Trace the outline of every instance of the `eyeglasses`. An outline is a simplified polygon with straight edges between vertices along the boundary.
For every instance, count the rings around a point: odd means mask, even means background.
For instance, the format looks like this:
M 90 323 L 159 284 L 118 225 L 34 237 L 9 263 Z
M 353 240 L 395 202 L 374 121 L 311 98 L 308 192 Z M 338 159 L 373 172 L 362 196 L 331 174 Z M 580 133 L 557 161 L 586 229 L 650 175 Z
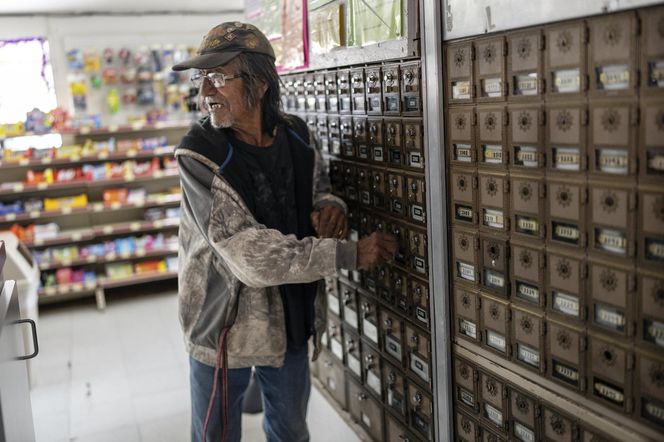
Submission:
M 236 79 L 242 77 L 242 73 L 230 76 L 217 72 L 210 72 L 206 74 L 201 72 L 196 72 L 190 79 L 193 86 L 198 89 L 200 88 L 204 80 L 207 79 L 211 85 L 212 85 L 216 88 L 223 88 L 228 80 Z

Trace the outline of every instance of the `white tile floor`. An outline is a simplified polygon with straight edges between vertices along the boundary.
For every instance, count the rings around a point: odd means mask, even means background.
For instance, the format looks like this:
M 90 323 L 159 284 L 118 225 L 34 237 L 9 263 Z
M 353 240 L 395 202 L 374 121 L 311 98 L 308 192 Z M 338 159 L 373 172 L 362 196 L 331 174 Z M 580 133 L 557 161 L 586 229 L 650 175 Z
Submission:
M 182 442 L 189 440 L 190 408 L 188 381 L 188 362 L 177 317 L 177 294 L 171 289 L 162 293 L 144 293 L 133 296 L 121 295 L 109 296 L 107 310 L 99 313 L 92 302 L 41 309 L 38 327 L 40 354 L 34 361 L 34 381 L 31 395 L 37 442 L 135 442 L 139 441 Z M 308 418 L 312 442 L 360 442 L 357 437 L 314 387 L 311 397 Z M 261 415 L 245 415 L 243 419 L 243 440 L 250 442 L 266 440 L 261 428 Z

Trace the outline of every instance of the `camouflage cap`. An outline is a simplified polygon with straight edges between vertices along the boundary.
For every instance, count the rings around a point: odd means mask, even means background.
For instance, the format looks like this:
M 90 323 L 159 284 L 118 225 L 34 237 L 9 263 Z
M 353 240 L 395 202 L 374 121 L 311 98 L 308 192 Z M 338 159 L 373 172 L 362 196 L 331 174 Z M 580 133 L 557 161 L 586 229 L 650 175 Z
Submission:
M 259 29 L 252 25 L 238 22 L 226 22 L 212 28 L 204 37 L 197 51 L 197 55 L 186 61 L 174 65 L 172 69 L 178 71 L 194 68 L 201 69 L 210 69 L 224 65 L 241 53 L 248 52 L 258 53 L 267 55 L 274 60 L 275 56 L 273 49 L 267 38 Z

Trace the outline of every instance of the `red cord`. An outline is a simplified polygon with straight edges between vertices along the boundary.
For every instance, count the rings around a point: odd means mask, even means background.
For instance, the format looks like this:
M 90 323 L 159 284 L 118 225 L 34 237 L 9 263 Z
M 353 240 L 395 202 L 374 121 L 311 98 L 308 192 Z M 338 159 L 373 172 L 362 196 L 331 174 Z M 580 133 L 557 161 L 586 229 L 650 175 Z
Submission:
M 221 442 L 225 442 L 227 433 L 228 414 L 228 390 L 227 386 L 228 378 L 227 352 L 226 345 L 226 340 L 227 334 L 230 328 L 222 328 L 219 335 L 217 353 L 217 357 L 215 367 L 213 386 L 204 423 L 203 436 L 203 441 L 207 442 L 207 431 L 209 422 L 216 397 L 218 382 L 218 374 L 221 363 L 221 359 L 223 355 L 223 382 L 222 389 L 223 403 L 221 404 L 222 420 L 223 424 Z

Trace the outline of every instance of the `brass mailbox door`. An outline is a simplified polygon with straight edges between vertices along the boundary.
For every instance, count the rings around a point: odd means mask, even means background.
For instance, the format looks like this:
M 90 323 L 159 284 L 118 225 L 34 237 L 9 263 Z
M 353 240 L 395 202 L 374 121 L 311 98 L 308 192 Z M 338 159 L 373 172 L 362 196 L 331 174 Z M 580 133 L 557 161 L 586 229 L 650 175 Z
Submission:
M 383 397 L 385 405 L 398 414 L 402 419 L 406 419 L 407 411 L 406 394 L 407 394 L 405 378 L 401 371 L 391 364 L 383 360 L 382 374 L 385 388 L 385 393 Z
M 415 62 L 401 64 L 401 80 L 402 106 L 402 116 L 421 116 L 422 110 L 421 93 L 422 95 L 421 84 L 421 64 L 419 60 Z
M 402 147 L 403 143 L 402 128 L 402 120 L 398 119 L 385 119 L 384 123 L 385 127 L 385 144 L 387 151 L 387 162 L 393 167 L 401 167 L 403 162 L 403 156 Z
M 508 359 L 511 353 L 510 349 L 509 324 L 510 316 L 509 303 L 505 301 L 497 299 L 483 293 L 480 294 L 481 304 L 481 327 L 483 338 L 482 346 Z
M 608 337 L 595 334 L 591 331 L 589 335 L 589 348 L 588 352 L 589 364 L 589 379 L 590 383 L 589 396 L 627 412 L 632 412 L 632 381 L 634 369 L 633 362 L 633 356 L 626 346 L 618 344 L 617 340 Z
M 661 140 L 664 139 L 664 100 L 660 99 L 648 101 L 641 99 L 640 106 L 640 124 L 639 147 L 639 163 L 640 177 L 655 182 L 660 182 L 664 176 L 664 147 Z M 662 57 L 662 84 L 664 88 L 664 57 Z
M 445 50 L 447 63 L 446 93 L 445 95 L 450 103 L 472 103 L 474 96 L 473 70 L 474 50 L 471 42 L 462 42 L 448 45 Z
M 404 144 L 403 144 L 405 160 L 404 165 L 409 168 L 420 171 L 424 170 L 424 164 L 425 160 L 424 156 L 423 133 L 422 119 L 402 119 L 403 129 L 403 136 Z
M 410 278 L 409 287 L 409 295 L 411 302 L 411 315 L 413 320 L 414 320 L 426 329 L 430 329 L 430 321 L 431 313 L 429 291 L 429 287 L 427 282 L 423 282 L 415 278 Z
M 385 413 L 386 437 L 386 442 L 401 442 L 408 441 L 412 440 L 412 435 L 411 437 L 406 429 L 398 420 L 393 417 L 389 413 Z
M 426 231 L 412 228 L 408 231 L 408 235 L 410 248 L 410 267 L 416 274 L 428 276 L 428 253 L 427 236 Z
M 509 297 L 510 290 L 509 273 L 509 256 L 510 252 L 507 238 L 502 237 L 490 236 L 485 234 L 481 234 L 480 241 L 481 253 L 482 273 L 481 278 L 483 290 L 489 291 L 503 297 Z
M 546 120 L 543 109 L 541 105 L 516 105 L 510 104 L 508 107 L 508 121 L 509 125 L 507 131 L 507 154 L 511 168 L 529 170 L 535 172 L 545 167 L 545 159 L 544 138 L 545 136 L 544 127 Z
M 642 186 L 639 190 L 641 202 L 639 218 L 639 222 L 637 230 L 639 237 L 638 241 L 639 255 L 639 261 L 643 266 L 655 269 L 661 269 L 664 264 L 664 193 L 661 186 Z
M 406 209 L 406 180 L 403 175 L 396 173 L 388 173 L 388 190 L 390 198 L 390 210 L 394 216 L 403 217 L 407 216 Z
M 319 137 L 321 145 L 321 149 L 325 152 L 331 152 L 330 147 L 329 134 L 328 130 L 327 115 L 318 115 L 316 122 L 317 129 L 317 133 Z
M 492 173 L 479 171 L 479 197 L 480 219 L 480 229 L 492 232 L 509 232 L 509 191 L 510 193 L 509 178 L 503 173 Z
M 285 100 L 284 107 L 287 112 L 296 112 L 296 95 L 295 80 L 295 76 L 290 75 L 284 78 L 284 92 Z M 283 103 L 283 97 L 282 100 Z
M 477 414 L 479 410 L 477 383 L 479 378 L 479 373 L 475 367 L 470 363 L 458 357 L 454 357 L 454 375 L 456 403 L 460 405 L 466 411 Z
M 366 93 L 365 74 L 363 68 L 350 69 L 350 86 L 352 105 L 351 104 L 353 114 L 366 115 Z
M 613 14 L 603 17 L 592 18 L 588 20 L 589 34 L 589 64 L 590 94 L 599 97 L 609 97 L 631 95 L 636 95 L 638 82 L 637 57 L 637 36 L 639 32 L 639 27 L 635 11 L 618 14 Z
M 354 140 L 353 133 L 353 124 L 351 116 L 344 116 L 339 119 L 339 129 L 341 144 L 341 155 L 346 158 L 353 160 L 357 157 Z
M 348 114 L 352 113 L 351 87 L 350 70 L 345 69 L 337 71 L 337 89 L 339 113 L 344 114 Z
M 547 241 L 552 244 L 558 244 L 570 246 L 584 247 L 587 241 L 586 230 L 586 208 L 588 195 L 585 180 L 558 180 L 553 177 L 547 177 L 547 192 L 549 203 L 548 212 Z
M 371 436 L 376 441 L 383 441 L 383 415 L 380 403 L 367 394 L 365 390 L 355 381 L 348 379 L 347 388 L 348 386 L 348 393 L 349 411 L 354 420 L 362 426 Z
M 457 228 L 455 227 L 452 232 L 453 244 L 453 259 L 454 275 L 457 280 L 478 284 L 480 280 L 480 248 L 479 235 L 477 231 L 473 230 Z
M 358 201 L 357 174 L 357 168 L 353 165 L 349 163 L 344 163 L 344 178 L 345 196 L 348 200 L 353 201 Z
M 664 360 L 659 356 L 641 351 L 637 350 L 636 357 L 636 380 L 635 384 L 636 392 L 636 396 L 637 416 L 643 421 L 661 431 L 664 426 L 664 387 L 662 380 L 664 377 Z
M 363 339 L 361 343 L 362 351 L 362 364 L 363 376 L 362 378 L 367 389 L 379 399 L 383 400 L 382 396 L 381 365 L 381 359 L 378 351 L 373 348 Z
M 478 178 L 475 169 L 464 169 L 453 166 L 450 170 L 450 181 L 451 205 L 450 210 L 452 213 L 452 223 L 477 225 Z
M 303 77 L 304 86 L 305 106 L 305 112 L 316 112 L 316 93 L 314 85 L 314 73 L 306 73 Z
M 408 282 L 411 277 L 411 275 L 405 272 L 393 269 L 390 272 L 390 289 L 393 295 L 394 302 L 394 306 L 406 316 L 408 316 L 411 302 L 410 303 L 408 288 Z
M 315 111 L 319 113 L 327 113 L 327 100 L 325 84 L 325 72 L 318 72 L 314 74 L 314 78 L 315 104 Z
M 383 76 L 382 81 L 383 107 L 383 111 L 384 115 L 401 115 L 401 101 L 400 78 L 400 69 L 398 64 L 394 64 L 392 65 L 384 65 L 382 69 Z
M 395 256 L 395 262 L 399 265 L 403 267 L 408 267 L 410 258 L 409 229 L 399 223 L 395 222 L 389 226 L 389 231 L 397 238 L 399 246 Z
M 378 304 L 366 295 L 360 295 L 359 300 L 361 315 L 361 335 L 374 345 L 378 346 L 379 342 L 378 321 L 379 321 L 378 310 Z
M 558 442 L 572 442 L 575 440 L 576 426 L 572 419 L 546 405 L 543 410 L 543 434 L 548 440 Z
M 635 147 L 638 134 L 638 110 L 634 101 L 609 101 L 590 105 L 590 138 L 589 143 L 590 171 L 596 174 L 607 176 L 626 176 L 636 174 L 637 168 Z
M 418 330 L 406 323 L 405 326 L 405 338 L 408 345 L 409 356 L 408 361 L 410 372 L 417 376 L 418 378 L 429 386 L 431 385 L 431 356 L 430 339 L 429 335 Z
M 635 188 L 613 186 L 609 183 L 591 180 L 589 184 L 590 190 L 590 249 L 601 254 L 619 258 L 635 256 L 635 233 L 637 198 Z
M 340 122 L 339 116 L 328 116 L 327 119 L 328 129 L 329 145 L 329 149 L 332 154 L 337 155 L 342 155 L 341 143 Z
M 478 148 L 478 165 L 487 167 L 502 168 L 508 164 L 508 154 L 506 150 L 507 141 L 506 137 L 508 117 L 504 106 L 493 106 L 479 105 L 476 107 L 477 123 L 476 128 L 477 134 L 476 136 Z
M 367 167 L 362 167 L 358 166 L 356 169 L 357 176 L 357 180 L 358 200 L 363 206 L 370 207 L 372 203 L 371 193 L 372 175 L 371 169 Z
M 512 421 L 512 425 L 511 432 L 515 439 L 522 442 L 537 441 L 539 436 L 539 406 L 537 403 L 537 399 L 524 392 L 518 391 L 510 387 L 510 413 Z
M 373 169 L 372 176 L 372 188 L 373 206 L 377 209 L 382 210 L 386 210 L 388 202 L 387 196 L 388 194 L 387 189 L 388 183 L 386 174 L 382 171 L 377 169 Z
M 410 424 L 416 431 L 418 435 L 428 441 L 432 441 L 434 428 L 433 415 L 433 405 L 432 400 L 429 394 L 419 387 L 409 382 L 408 388 Z
M 344 369 L 342 365 L 337 362 L 325 351 L 321 355 L 320 371 L 321 379 L 327 391 L 329 391 L 333 398 L 343 410 L 347 410 L 347 400 L 345 382 Z
M 639 12 L 639 16 L 642 27 L 642 36 L 640 40 L 641 56 L 641 80 L 640 84 L 642 97 L 650 96 L 661 94 L 664 89 L 664 33 L 662 33 L 660 25 L 664 17 L 664 9 L 661 5 L 652 8 L 644 9 Z
M 403 340 L 403 327 L 402 322 L 398 315 L 384 308 L 380 310 L 381 341 L 383 346 L 382 350 L 384 354 L 400 367 L 404 367 Z
M 452 164 L 471 165 L 475 163 L 477 158 L 475 142 L 475 131 L 476 119 L 475 108 L 472 106 L 450 108 L 448 110 L 448 117 L 446 120 L 449 146 L 448 144 L 449 157 Z
M 481 399 L 481 419 L 493 428 L 501 430 L 507 430 L 508 424 L 508 394 L 506 386 L 503 382 L 480 370 L 480 378 L 479 376 Z
M 541 29 L 533 29 L 525 32 L 519 31 L 508 34 L 507 41 L 509 47 L 507 61 L 507 82 L 509 86 L 508 101 L 539 100 L 543 98 L 543 59 L 544 39 Z
M 350 326 L 355 331 L 359 331 L 358 319 L 357 295 L 355 289 L 348 285 L 341 283 L 342 300 L 343 308 L 343 317 L 344 323 Z
M 366 117 L 357 117 L 352 117 L 354 154 L 358 161 L 367 162 L 370 160 L 370 152 L 368 142 L 368 126 Z
M 419 176 L 407 175 L 406 178 L 406 188 L 408 204 L 408 213 L 411 221 L 422 224 L 426 224 L 426 184 L 424 178 Z
M 547 127 L 547 166 L 549 170 L 563 173 L 584 172 L 587 167 L 586 153 L 588 116 L 586 104 L 582 102 L 571 102 L 563 104 L 550 104 L 546 105 Z
M 513 346 L 514 360 L 524 366 L 537 372 L 544 372 L 545 368 L 544 357 L 545 359 L 545 321 L 543 315 L 529 310 L 513 306 L 512 308 Z
M 365 68 L 365 79 L 366 83 L 365 87 L 366 93 L 366 107 L 367 105 L 366 113 L 369 115 L 383 115 L 382 85 L 381 78 L 381 70 L 379 66 Z
M 512 302 L 521 303 L 532 306 L 544 308 L 545 278 L 546 258 L 543 245 L 512 241 L 511 244 L 512 279 L 511 283 L 512 295 Z
M 584 97 L 587 89 L 586 49 L 587 35 L 585 22 L 581 20 L 545 27 L 546 48 L 545 53 L 545 71 L 546 93 L 547 99 L 571 99 Z
M 306 111 L 306 106 L 305 85 L 304 78 L 303 74 L 293 75 L 293 85 L 295 89 L 295 108 L 296 112 L 303 113 Z
M 340 161 L 330 160 L 329 172 L 330 180 L 332 188 L 332 191 L 335 195 L 343 197 L 344 195 L 344 184 L 343 163 Z
M 479 425 L 476 421 L 465 414 L 457 410 L 456 415 L 456 435 L 459 441 L 466 442 L 476 442 L 479 438 L 481 434 L 481 429 Z
M 523 175 L 514 173 L 510 175 L 511 183 L 511 215 L 512 219 L 513 233 L 526 238 L 538 241 L 545 236 L 546 186 L 543 177 L 536 175 Z
M 338 113 L 339 111 L 338 84 L 337 86 L 337 71 L 328 71 L 324 73 L 325 88 L 325 92 L 327 103 L 326 107 L 328 113 Z
M 659 272 L 649 272 L 643 269 L 639 269 L 638 272 L 638 317 L 639 339 L 645 344 L 660 351 L 664 350 L 664 279 Z
M 454 325 L 455 335 L 464 339 L 467 339 L 477 344 L 481 342 L 482 335 L 480 332 L 480 301 L 478 293 L 475 291 L 460 285 L 454 285 Z
M 361 366 L 362 356 L 360 343 L 360 339 L 358 335 L 347 328 L 344 332 L 344 355 L 345 365 L 350 373 L 355 376 L 357 380 L 362 381 L 362 364 Z
M 587 273 L 587 266 L 584 254 L 563 254 L 551 249 L 547 253 L 548 275 L 548 301 L 547 310 L 552 313 L 571 320 L 584 321 L 586 317 L 585 301 Z
M 478 39 L 473 43 L 476 49 L 475 66 L 475 78 L 478 102 L 491 101 L 504 101 L 507 91 L 505 79 L 506 63 L 505 57 L 507 49 L 504 35 L 482 39 Z
M 574 389 L 578 391 L 585 391 L 585 370 L 586 362 L 585 358 L 586 344 L 586 338 L 584 329 L 578 328 L 570 324 L 560 322 L 547 318 L 547 371 L 548 377 L 568 388 Z
M 612 332 L 627 337 L 633 336 L 635 332 L 635 319 L 636 277 L 633 266 L 626 266 L 611 262 L 607 262 L 594 259 L 589 262 L 589 281 L 590 285 L 589 296 L 589 309 L 590 325 L 600 330 Z
M 384 123 L 382 118 L 378 117 L 369 117 L 367 121 L 368 127 L 368 132 L 370 155 L 370 159 L 377 164 L 384 164 L 387 160 L 384 141 Z

